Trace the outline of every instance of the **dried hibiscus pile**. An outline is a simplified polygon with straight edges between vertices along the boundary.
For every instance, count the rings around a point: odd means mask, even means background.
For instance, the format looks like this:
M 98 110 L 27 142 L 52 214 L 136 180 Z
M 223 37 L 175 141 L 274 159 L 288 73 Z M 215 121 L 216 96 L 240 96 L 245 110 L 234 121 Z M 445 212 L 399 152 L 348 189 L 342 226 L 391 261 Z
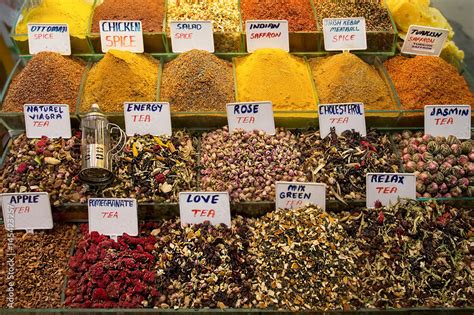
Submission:
M 119 238 L 117 242 L 95 232 L 89 234 L 87 225 L 81 226 L 81 231 L 85 236 L 77 245 L 75 253 L 70 259 L 69 264 L 68 282 L 66 292 L 66 306 L 76 308 L 141 308 L 152 304 L 161 295 L 155 287 L 155 273 L 153 269 L 155 262 L 155 256 L 151 253 L 154 249 L 155 238 L 148 233 L 154 226 L 150 224 L 143 227 L 140 235 L 136 237 L 125 235 Z
M 396 307 L 459 307 L 471 305 L 474 300 L 474 292 L 472 288 L 474 259 L 472 240 L 474 233 L 474 222 L 472 210 L 463 210 L 431 203 L 421 203 L 414 201 L 404 201 L 394 206 L 381 209 L 364 209 L 360 212 L 352 214 L 341 220 L 353 244 L 352 252 L 357 256 L 356 262 L 361 284 L 358 296 L 363 305 L 361 307 L 377 308 Z

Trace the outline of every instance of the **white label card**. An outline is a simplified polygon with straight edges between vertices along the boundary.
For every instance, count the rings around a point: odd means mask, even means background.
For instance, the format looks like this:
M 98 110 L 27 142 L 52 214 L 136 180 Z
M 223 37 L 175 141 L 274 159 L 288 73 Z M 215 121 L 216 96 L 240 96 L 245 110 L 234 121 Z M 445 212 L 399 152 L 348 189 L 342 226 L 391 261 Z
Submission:
M 53 222 L 49 197 L 48 193 L 44 192 L 31 192 L 27 193 L 11 193 L 1 194 L 4 225 L 7 230 L 26 230 L 53 229 Z
M 33 55 L 43 51 L 56 52 L 65 55 L 71 55 L 71 45 L 68 24 L 60 23 L 62 24 L 34 23 L 27 23 L 28 33 L 28 37 L 29 53 Z
M 181 53 L 195 49 L 204 50 L 213 53 L 214 51 L 214 47 L 213 26 L 212 21 L 171 21 L 170 24 L 172 51 L 175 53 Z
M 40 138 L 45 135 L 49 138 L 71 138 L 71 125 L 69 109 L 69 105 L 59 104 L 24 104 L 24 113 L 26 133 L 28 138 Z
M 182 225 L 189 224 L 200 224 L 208 221 L 214 225 L 224 224 L 229 227 L 231 226 L 230 201 L 228 192 L 181 192 L 179 195 L 180 219 Z
M 230 103 L 226 105 L 227 115 L 229 130 L 231 133 L 238 129 L 241 129 L 248 132 L 256 130 L 261 130 L 268 134 L 272 135 L 276 134 L 274 116 L 271 102 L 266 101 L 264 102 L 250 102 Z
M 326 207 L 326 184 L 318 183 L 283 182 L 276 182 L 276 209 L 294 209 L 303 207 L 310 204 L 318 206 L 325 211 Z
M 138 236 L 138 230 L 137 203 L 136 199 L 126 198 L 122 199 L 116 198 L 90 198 L 88 201 L 89 232 L 95 231 L 101 234 L 113 237 L 121 236 L 126 233 L 132 236 Z
M 253 52 L 258 49 L 265 48 L 278 48 L 289 52 L 289 42 L 288 21 L 284 20 L 246 20 L 246 34 L 247 52 Z
M 135 53 L 144 53 L 144 48 L 142 26 L 141 21 L 137 20 L 136 21 L 130 20 L 127 21 L 123 20 L 100 20 L 100 33 L 102 52 L 105 53 L 112 49 L 134 52 Z
M 448 29 L 434 28 L 425 26 L 411 25 L 406 35 L 405 40 L 403 44 L 401 52 L 407 54 L 419 55 L 434 56 L 439 56 L 448 37 L 449 31 Z
M 149 134 L 155 136 L 163 136 L 161 135 L 171 136 L 172 134 L 171 116 L 169 103 L 153 102 L 126 102 L 124 105 L 124 110 L 126 133 L 129 136 Z
M 337 135 L 341 135 L 344 131 L 353 129 L 358 132 L 364 137 L 366 134 L 366 126 L 364 106 L 362 103 L 342 103 L 340 104 L 322 104 L 318 105 L 319 122 L 321 138 L 324 138 L 330 134 L 331 127 L 335 128 Z
M 467 105 L 426 105 L 425 110 L 424 119 L 425 133 L 434 136 L 442 136 L 447 137 L 451 135 L 456 137 L 459 139 L 471 139 L 471 106 Z
M 391 204 L 396 204 L 399 198 L 412 199 L 416 199 L 416 178 L 415 174 L 401 173 L 368 173 L 366 176 L 366 208 L 375 208 L 376 201 L 380 201 L 383 206 Z
M 366 25 L 365 17 L 352 17 L 350 18 L 327 18 L 323 19 L 324 46 L 326 51 L 338 51 L 367 50 Z

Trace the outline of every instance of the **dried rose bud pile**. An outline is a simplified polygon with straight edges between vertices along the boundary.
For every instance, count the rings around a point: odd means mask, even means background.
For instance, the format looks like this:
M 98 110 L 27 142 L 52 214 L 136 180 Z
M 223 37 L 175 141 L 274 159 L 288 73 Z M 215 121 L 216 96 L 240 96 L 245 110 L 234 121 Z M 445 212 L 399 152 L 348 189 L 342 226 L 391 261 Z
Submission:
M 201 187 L 207 191 L 228 191 L 232 201 L 251 201 L 274 200 L 275 194 L 275 181 L 305 181 L 305 176 L 300 170 L 301 154 L 298 148 L 298 142 L 295 135 L 289 131 L 277 128 L 276 135 L 268 135 L 261 131 L 248 132 L 240 131 L 229 133 L 228 127 L 214 131 L 202 135 L 201 153 Z
M 352 251 L 357 257 L 355 261 L 362 286 L 357 293 L 365 308 L 407 307 L 456 307 L 471 306 L 474 300 L 473 277 L 474 256 L 472 240 L 474 233 L 474 218 L 472 210 L 462 210 L 433 203 L 422 203 L 414 201 L 405 201 L 394 206 L 380 209 L 365 209 L 346 218 L 344 226 L 351 240 Z
M 124 198 L 136 198 L 138 202 L 177 202 L 179 191 L 185 191 L 194 190 L 197 184 L 196 155 L 195 149 L 197 140 L 182 131 L 176 131 L 172 138 L 156 137 L 150 135 L 130 137 L 114 165 L 116 176 L 114 183 L 102 191 L 101 195 L 105 197 Z
M 312 182 L 327 183 L 327 196 L 332 199 L 336 198 L 342 201 L 364 199 L 366 191 L 366 174 L 372 172 L 389 173 L 398 172 L 399 167 L 396 155 L 393 151 L 389 136 L 374 130 L 369 130 L 364 138 L 358 133 L 351 131 L 345 131 L 341 136 L 337 136 L 334 130 L 325 138 L 321 140 L 319 131 L 303 133 L 299 139 L 304 163 L 302 168 L 307 175 L 307 180 Z
M 157 284 L 159 289 L 163 294 L 155 306 L 159 308 L 179 307 L 184 308 L 237 308 L 250 307 L 253 293 L 252 286 L 252 281 L 254 277 L 254 262 L 248 252 L 249 250 L 251 236 L 246 219 L 238 217 L 233 220 L 232 229 L 224 226 L 214 226 L 207 224 L 190 226 L 181 228 L 179 221 L 169 221 L 165 222 L 152 232 L 156 239 L 155 249 L 156 260 Z
M 77 244 L 75 253 L 70 259 L 65 303 L 67 307 L 80 308 L 142 308 L 153 304 L 155 299 L 159 298 L 160 294 L 155 285 L 156 274 L 153 270 L 155 263 L 155 257 L 152 253 L 154 249 L 155 238 L 148 233 L 153 226 L 146 226 L 140 236 L 136 237 L 125 235 L 119 238 L 117 242 L 96 232 L 88 233 L 88 225 L 82 225 L 81 230 L 85 237 Z
M 6 308 L 9 302 L 6 298 L 10 282 L 14 282 L 13 301 L 14 308 L 62 308 L 61 295 L 67 270 L 68 260 L 76 235 L 76 225 L 57 225 L 50 231 L 37 231 L 33 234 L 15 231 L 12 240 L 13 247 L 8 247 L 7 237 L 9 233 L 4 229 L 0 227 L 0 238 L 1 242 L 0 251 L 0 290 L 2 298 L 0 298 L 0 308 Z M 13 278 L 6 272 L 11 266 L 6 260 L 14 257 L 14 271 Z
M 39 139 L 28 139 L 24 133 L 13 140 L 9 153 L 0 172 L 0 193 L 28 192 L 48 192 L 51 200 L 54 206 L 59 206 L 68 202 L 85 202 L 84 194 L 85 190 L 81 184 L 77 176 L 81 168 L 81 157 L 80 153 L 81 133 L 77 131 L 71 139 L 49 139 L 46 137 Z
M 251 251 L 256 257 L 256 276 L 253 282 L 253 290 L 255 294 L 254 305 L 259 308 L 275 308 L 296 311 L 305 310 L 340 310 L 348 308 L 358 289 L 358 271 L 355 267 L 356 255 L 346 246 L 349 241 L 347 234 L 337 220 L 327 213 L 316 207 L 309 206 L 298 210 L 278 210 L 256 220 L 251 229 L 254 235 L 252 240 Z
M 401 152 L 404 170 L 410 173 L 415 173 L 417 177 L 417 197 L 432 198 L 444 198 L 474 196 L 474 148 L 472 140 L 460 140 L 453 136 L 446 137 L 433 137 L 429 135 L 425 135 L 421 132 L 412 133 L 411 131 L 405 131 L 394 135 L 394 140 L 397 144 Z

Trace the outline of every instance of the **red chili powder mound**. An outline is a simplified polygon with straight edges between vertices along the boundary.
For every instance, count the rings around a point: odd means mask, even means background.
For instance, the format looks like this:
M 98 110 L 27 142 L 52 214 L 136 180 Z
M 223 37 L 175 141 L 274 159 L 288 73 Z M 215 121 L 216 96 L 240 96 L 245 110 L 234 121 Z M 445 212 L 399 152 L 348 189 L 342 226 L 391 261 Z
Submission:
M 92 32 L 99 32 L 99 24 L 100 20 L 138 20 L 142 21 L 142 27 L 144 32 L 162 32 L 165 7 L 164 0 L 105 0 L 104 2 L 95 8 L 92 23 Z
M 474 105 L 474 95 L 470 90 L 463 76 L 459 74 L 456 68 L 445 61 L 442 58 L 430 56 L 417 56 L 413 58 L 397 56 L 388 60 L 384 64 L 393 82 L 404 109 L 423 109 L 425 105 L 440 105 L 453 104 Z
M 309 0 L 241 0 L 241 8 L 242 16 L 244 21 L 251 20 L 288 20 L 290 32 L 307 31 L 316 31 L 316 23 L 312 7 Z

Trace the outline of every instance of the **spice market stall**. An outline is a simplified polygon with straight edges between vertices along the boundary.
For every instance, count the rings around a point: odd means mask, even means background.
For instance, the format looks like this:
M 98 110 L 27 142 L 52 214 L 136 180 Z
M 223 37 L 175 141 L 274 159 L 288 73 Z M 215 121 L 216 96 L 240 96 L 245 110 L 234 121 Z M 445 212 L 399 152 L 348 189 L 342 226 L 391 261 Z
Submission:
M 448 21 L 428 1 L 250 0 L 61 0 L 25 0 L 11 34 L 19 60 L 0 95 L 0 122 L 9 132 L 9 141 L 0 162 L 0 190 L 2 213 L 0 235 L 0 309 L 16 312 L 141 312 L 198 311 L 266 312 L 295 311 L 366 313 L 377 312 L 473 314 L 474 308 L 474 143 L 471 106 L 474 102 L 474 84 Z

